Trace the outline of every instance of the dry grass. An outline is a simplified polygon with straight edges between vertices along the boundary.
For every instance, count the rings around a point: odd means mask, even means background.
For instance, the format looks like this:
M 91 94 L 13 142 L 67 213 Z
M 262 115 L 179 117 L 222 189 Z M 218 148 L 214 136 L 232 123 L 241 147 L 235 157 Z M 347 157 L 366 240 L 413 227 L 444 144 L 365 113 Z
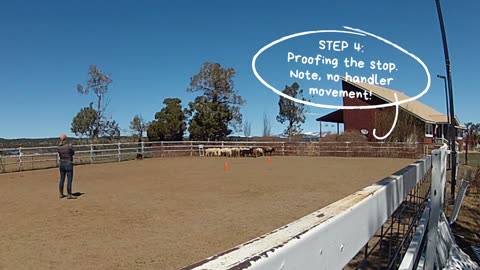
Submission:
M 480 260 L 473 252 L 472 247 L 480 247 L 480 167 L 472 167 L 461 165 L 458 175 L 464 178 L 469 178 L 470 184 L 468 188 L 456 222 L 452 226 L 452 230 L 455 236 L 455 240 L 464 251 L 475 261 L 480 264 Z M 447 214 L 451 215 L 452 206 L 448 205 L 447 210 Z M 450 194 L 450 184 L 446 186 L 448 194 Z M 459 185 L 461 180 L 457 184 Z

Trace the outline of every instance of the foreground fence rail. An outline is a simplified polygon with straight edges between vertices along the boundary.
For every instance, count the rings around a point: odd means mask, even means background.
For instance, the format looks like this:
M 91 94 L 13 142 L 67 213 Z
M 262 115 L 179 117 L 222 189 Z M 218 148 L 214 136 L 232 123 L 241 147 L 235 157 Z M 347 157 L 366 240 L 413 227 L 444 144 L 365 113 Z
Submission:
M 220 141 L 212 142 L 190 141 L 182 141 L 178 142 L 146 142 L 99 144 L 73 145 L 76 152 L 74 164 L 88 164 L 108 162 L 117 162 L 141 158 L 164 157 L 192 156 L 204 156 L 205 149 L 215 148 L 274 147 L 273 155 L 288 156 L 318 156 L 351 157 L 403 158 L 416 159 L 424 157 L 429 149 L 427 145 L 419 144 L 368 142 L 283 142 L 245 141 Z M 56 167 L 58 160 L 56 151 L 57 147 L 37 147 L 0 149 L 0 173 L 49 168 Z
M 180 270 L 266 270 L 275 269 L 290 270 L 299 269 L 306 270 L 329 269 L 400 269 L 404 270 L 421 269 L 480 269 L 456 244 L 442 209 L 445 199 L 444 189 L 446 181 L 447 159 L 447 147 L 443 146 L 439 149 L 433 150 L 432 154 L 408 166 L 388 177 L 347 197 L 280 228 L 243 244 L 194 264 Z
M 330 205 L 258 238 L 252 240 L 225 252 L 184 268 L 181 270 L 252 269 L 258 270 L 277 269 L 300 269 L 304 270 L 325 269 L 397 269 L 402 260 L 424 207 L 425 197 L 428 193 L 432 164 L 431 155 L 406 167 L 390 176 L 380 181 Z M 404 220 L 408 215 L 412 218 Z M 362 255 L 363 250 L 367 256 Z

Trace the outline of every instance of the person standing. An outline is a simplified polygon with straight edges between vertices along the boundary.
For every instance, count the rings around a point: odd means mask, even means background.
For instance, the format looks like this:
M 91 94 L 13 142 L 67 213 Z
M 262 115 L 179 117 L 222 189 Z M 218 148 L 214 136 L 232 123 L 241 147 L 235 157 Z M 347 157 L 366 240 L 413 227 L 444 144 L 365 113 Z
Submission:
M 72 193 L 73 171 L 73 156 L 75 155 L 75 151 L 74 151 L 71 143 L 67 143 L 67 137 L 64 133 L 60 137 L 60 142 L 58 147 L 59 163 L 60 177 L 59 188 L 60 198 L 65 198 L 64 192 L 64 188 L 65 176 L 68 179 L 67 184 L 67 199 L 77 199 Z

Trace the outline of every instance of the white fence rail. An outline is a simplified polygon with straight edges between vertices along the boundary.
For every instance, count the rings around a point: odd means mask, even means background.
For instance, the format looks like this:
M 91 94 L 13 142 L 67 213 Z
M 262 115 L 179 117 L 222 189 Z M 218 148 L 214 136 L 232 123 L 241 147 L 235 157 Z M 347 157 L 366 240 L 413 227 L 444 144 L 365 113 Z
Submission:
M 146 142 L 103 144 L 73 145 L 76 152 L 74 160 L 75 164 L 83 164 L 131 160 L 137 158 L 184 156 L 202 156 L 202 149 L 217 147 L 221 148 L 260 147 L 271 147 L 275 149 L 273 155 L 327 156 L 350 157 L 378 157 L 401 158 L 419 158 L 424 156 L 427 150 L 426 145 L 417 144 L 395 143 L 343 142 L 275 142 L 253 141 L 224 141 L 212 142 L 190 141 L 182 141 L 180 142 Z M 49 168 L 57 166 L 57 147 L 19 147 L 17 148 L 0 149 L 0 173 L 37 169 Z
M 343 269 L 368 242 L 420 182 L 424 181 L 431 168 L 431 155 L 426 158 L 405 168 L 394 175 L 390 176 L 375 184 L 368 187 L 313 213 L 276 230 L 232 249 L 219 255 L 213 256 L 191 266 L 186 267 L 181 270 L 207 270 L 232 269 L 265 270 L 278 269 L 287 270 L 300 269 L 304 270 L 333 269 Z
M 232 249 L 181 269 L 182 270 L 232 270 L 236 269 L 251 270 L 269 270 L 273 269 L 292 270 L 344 269 L 361 250 L 384 225 L 387 221 L 407 199 L 418 185 L 425 181 L 430 184 L 430 192 L 420 216 L 407 250 L 400 259 L 395 256 L 384 266 L 373 263 L 370 269 L 400 269 L 404 270 L 421 269 L 480 269 L 455 243 L 442 209 L 445 197 L 443 193 L 446 180 L 447 147 L 443 147 L 433 151 L 431 155 L 368 187 L 313 213 L 269 233 L 238 246 Z

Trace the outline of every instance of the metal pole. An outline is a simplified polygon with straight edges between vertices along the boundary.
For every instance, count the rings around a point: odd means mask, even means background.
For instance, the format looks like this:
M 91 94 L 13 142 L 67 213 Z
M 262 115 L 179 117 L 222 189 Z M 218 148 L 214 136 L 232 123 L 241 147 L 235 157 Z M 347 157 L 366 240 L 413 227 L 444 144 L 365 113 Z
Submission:
M 436 0 L 437 9 L 440 25 L 444 50 L 445 59 L 447 76 L 448 84 L 449 88 L 450 122 L 450 134 L 451 156 L 451 202 L 454 202 L 455 197 L 456 175 L 456 155 L 457 155 L 455 142 L 456 138 L 454 120 L 455 119 L 453 97 L 453 89 L 451 75 L 450 61 L 449 56 L 446 35 L 445 30 L 441 8 L 439 0 Z
M 467 137 L 465 147 L 465 165 L 468 165 L 468 149 L 470 136 L 468 134 Z
M 446 77 L 442 75 L 438 75 L 436 76 L 444 81 L 445 97 L 446 99 L 447 123 L 450 124 L 449 105 L 448 89 Z M 447 138 L 450 138 L 450 133 L 448 129 L 447 130 Z
M 319 141 L 321 141 L 322 135 L 322 121 L 319 121 L 320 125 L 319 134 Z

